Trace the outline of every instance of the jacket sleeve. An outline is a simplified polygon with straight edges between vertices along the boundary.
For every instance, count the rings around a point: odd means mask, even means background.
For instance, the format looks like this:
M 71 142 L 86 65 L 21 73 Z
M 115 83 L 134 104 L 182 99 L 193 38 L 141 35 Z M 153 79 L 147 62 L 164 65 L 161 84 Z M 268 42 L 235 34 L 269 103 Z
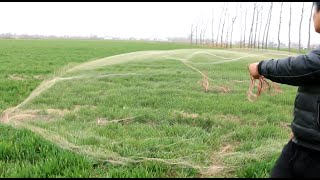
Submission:
M 316 49 L 311 51 L 305 55 L 299 55 L 295 57 L 290 57 L 282 59 L 274 59 L 266 60 L 259 62 L 258 66 L 258 70 L 259 74 L 264 76 L 265 78 L 269 79 L 274 82 L 295 86 L 302 86 L 309 85 L 320 84 L 320 49 Z

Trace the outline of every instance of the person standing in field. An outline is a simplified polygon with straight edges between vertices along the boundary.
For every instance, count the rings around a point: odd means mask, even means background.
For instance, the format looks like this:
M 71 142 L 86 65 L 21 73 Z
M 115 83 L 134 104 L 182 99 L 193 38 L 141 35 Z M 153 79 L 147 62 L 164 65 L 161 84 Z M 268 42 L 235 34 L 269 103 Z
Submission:
M 265 60 L 255 63 L 249 64 L 249 72 L 254 79 L 258 79 L 262 76 L 274 82 L 295 86 L 298 86 L 298 90 L 294 104 L 294 116 L 291 125 L 292 134 L 290 140 L 284 147 L 271 172 L 271 178 L 294 178 L 298 177 L 307 178 L 320 178 L 320 49 L 319 46 L 305 55 L 299 55 L 295 57 L 290 57 L 282 59 L 276 59 Z M 314 28 L 317 33 L 320 33 L 320 2 L 314 2 L 314 9 L 313 16 Z

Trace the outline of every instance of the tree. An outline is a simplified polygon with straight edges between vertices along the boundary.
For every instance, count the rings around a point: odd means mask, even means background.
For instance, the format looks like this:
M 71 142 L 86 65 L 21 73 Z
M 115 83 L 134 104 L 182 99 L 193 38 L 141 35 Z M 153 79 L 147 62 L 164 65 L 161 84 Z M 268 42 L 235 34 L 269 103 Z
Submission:
M 232 43 L 233 29 L 234 25 L 237 15 L 234 17 L 233 16 L 232 22 L 231 33 L 230 44 L 230 48 L 232 48 Z
M 222 27 L 221 38 L 221 46 L 222 48 L 223 35 L 226 18 L 226 15 L 228 10 L 228 6 L 227 6 L 225 11 L 224 20 Z
M 260 49 L 260 38 L 262 23 L 262 18 L 263 12 L 262 14 L 263 10 L 263 6 L 261 6 L 260 13 L 261 11 L 260 20 L 260 25 L 259 29 L 258 42 L 258 49 Z
M 236 13 L 234 17 L 232 19 L 231 31 L 230 44 L 230 48 L 232 48 L 232 42 L 233 32 L 233 28 L 235 21 L 237 17 L 237 12 L 238 8 L 236 5 Z
M 260 11 L 258 7 L 257 8 L 257 14 L 256 21 L 255 34 L 253 44 L 255 49 L 256 47 L 256 40 L 257 30 L 258 24 L 259 20 L 258 22 L 259 16 Z
M 265 44 L 266 32 L 269 21 L 270 9 L 269 7 L 268 15 L 267 16 L 267 20 L 265 26 L 263 35 L 262 40 L 262 44 L 261 42 L 262 46 L 262 50 L 264 48 Z
M 303 18 L 304 8 L 304 2 L 303 2 L 301 14 L 301 18 L 299 28 L 299 53 L 301 53 L 301 27 Z
M 203 27 L 202 32 L 202 41 L 204 45 L 205 43 L 205 33 L 207 28 L 207 24 Z
M 212 37 L 211 41 L 212 47 L 214 44 L 214 9 L 212 9 L 212 14 L 213 12 L 212 17 Z
M 240 2 L 240 48 L 242 48 L 242 7 Z
M 312 13 L 314 5 L 314 4 L 313 2 L 311 9 L 311 11 L 309 21 L 309 30 L 308 43 L 308 50 L 310 50 L 310 29 L 311 21 Z
M 282 12 L 283 2 L 281 2 L 280 18 L 279 22 L 278 35 L 278 45 L 277 49 L 279 52 L 280 48 L 280 34 L 281 24 L 281 20 Z
M 196 46 L 198 43 L 198 24 L 197 24 L 195 29 L 196 33 Z
M 229 24 L 227 28 L 226 40 L 225 41 L 226 48 L 228 48 L 228 39 L 230 27 L 230 24 L 228 23 Z M 229 22 L 229 13 L 227 16 L 227 22 Z
M 195 28 L 193 28 L 193 24 L 192 23 L 191 28 L 190 38 L 191 46 L 193 43 L 193 35 Z
M 222 13 L 221 14 L 219 23 L 217 36 L 216 41 L 216 45 L 217 47 L 218 40 L 220 29 L 221 22 L 223 13 L 224 13 L 225 5 L 224 3 L 224 6 L 222 10 Z
M 251 27 L 249 37 L 249 42 L 248 47 L 251 47 L 252 45 L 252 35 L 254 20 L 254 18 L 256 10 L 256 3 L 254 3 L 254 5 L 253 14 Z
M 201 21 L 201 26 L 199 28 L 200 33 L 199 36 L 199 43 L 201 46 L 202 42 L 202 32 L 203 32 L 201 28 L 202 28 L 202 23 Z
M 271 19 L 272 15 L 271 17 L 272 12 L 273 2 L 271 2 L 270 11 L 269 12 L 269 16 L 268 21 L 269 19 L 268 26 L 268 27 L 266 35 L 265 47 L 267 50 L 268 44 L 267 45 L 268 40 L 268 36 L 270 27 Z
M 289 23 L 289 30 L 288 34 L 289 38 L 288 47 L 290 53 L 291 51 L 291 36 L 290 38 L 291 34 L 290 36 L 291 30 L 291 13 L 292 15 L 291 10 L 291 1 L 290 3 L 290 10 Z
M 247 14 L 247 9 L 246 7 L 245 14 L 245 23 L 244 32 L 244 36 L 243 47 L 245 47 L 246 35 L 246 26 L 247 22 L 246 24 Z

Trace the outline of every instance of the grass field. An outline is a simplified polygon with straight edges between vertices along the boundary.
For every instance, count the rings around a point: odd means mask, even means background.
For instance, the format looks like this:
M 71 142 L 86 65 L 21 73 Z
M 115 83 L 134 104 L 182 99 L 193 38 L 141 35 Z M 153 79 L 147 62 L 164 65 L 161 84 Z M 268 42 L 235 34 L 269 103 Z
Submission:
M 37 86 L 44 82 L 50 83 L 53 78 L 62 78 L 35 98 L 31 99 L 9 116 L 10 120 L 6 121 L 1 125 L 0 158 L 0 177 L 267 177 L 284 144 L 289 140 L 291 117 L 296 88 L 280 84 L 283 92 L 274 96 L 264 94 L 254 103 L 247 100 L 246 94 L 249 84 L 249 77 L 246 64 L 266 59 L 286 57 L 285 53 L 232 49 L 192 49 L 187 45 L 163 43 L 111 41 L 33 40 L 0 40 L 1 77 L 0 82 L 0 112 L 17 105 L 25 100 Z M 205 92 L 199 83 L 203 78 L 201 72 L 209 77 L 209 91 Z M 67 70 L 74 67 L 74 71 Z M 87 64 L 79 64 L 89 61 Z

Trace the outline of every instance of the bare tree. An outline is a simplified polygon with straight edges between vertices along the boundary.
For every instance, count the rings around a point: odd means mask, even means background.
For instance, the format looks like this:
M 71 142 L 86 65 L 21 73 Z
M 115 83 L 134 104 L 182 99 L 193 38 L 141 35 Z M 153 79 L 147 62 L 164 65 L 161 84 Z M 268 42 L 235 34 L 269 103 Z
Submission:
M 304 2 L 303 2 L 301 14 L 301 18 L 299 28 L 299 53 L 301 53 L 301 27 L 303 18 L 304 8 Z
M 221 22 L 223 13 L 224 13 L 225 7 L 225 3 L 224 6 L 222 10 L 222 12 L 220 18 L 218 29 L 217 37 L 216 38 L 216 45 L 217 47 L 218 40 L 220 29 Z
M 309 31 L 308 44 L 308 50 L 310 50 L 310 31 L 311 19 L 314 5 L 314 4 L 313 2 L 311 9 L 311 11 L 309 21 Z
M 282 12 L 283 2 L 281 2 L 280 18 L 279 21 L 278 36 L 278 45 L 277 49 L 279 52 L 280 48 L 280 36 L 281 22 Z
M 267 20 L 265 26 L 263 35 L 262 40 L 262 44 L 261 42 L 262 48 L 263 50 L 265 43 L 266 32 L 269 21 L 270 9 L 269 9 L 267 17 Z
M 202 41 L 204 45 L 205 43 L 205 35 L 208 23 L 203 27 L 202 32 Z
M 229 24 L 227 28 L 226 40 L 225 41 L 226 48 L 228 48 L 228 39 L 229 35 L 230 25 L 228 22 L 229 22 L 229 13 L 227 16 L 227 23 Z
M 211 41 L 212 47 L 214 44 L 214 9 L 212 9 L 212 14 L 213 12 L 212 17 L 212 37 Z
M 199 28 L 200 34 L 199 41 L 201 46 L 203 43 L 203 32 L 204 28 L 203 24 L 204 24 L 202 20 L 201 23 L 201 24 Z
M 290 38 L 291 34 L 290 36 L 291 30 L 291 13 L 292 15 L 291 10 L 291 5 L 292 5 L 290 1 L 290 10 L 289 23 L 289 30 L 288 34 L 289 38 L 288 47 L 290 53 L 291 51 L 291 38 L 290 40 L 291 36 Z
M 193 24 L 191 25 L 190 38 L 190 44 L 192 45 L 193 31 L 192 32 L 193 28 Z
M 202 45 L 202 31 L 203 33 L 202 29 L 199 29 L 200 32 L 199 37 L 199 44 Z
M 224 20 L 221 33 L 221 48 L 223 45 L 222 44 L 223 38 L 224 28 L 226 19 L 226 15 L 228 10 L 228 6 L 227 6 L 225 11 Z
M 199 28 L 200 33 L 199 31 L 200 35 L 199 33 L 199 43 L 201 46 L 202 42 L 202 32 L 203 32 L 201 28 L 202 28 L 202 21 L 201 24 Z
M 258 42 L 258 49 L 260 49 L 260 37 L 262 24 L 262 20 L 263 10 L 263 6 L 262 4 L 260 11 L 261 12 L 260 19 L 260 25 L 259 29 Z
M 256 23 L 255 32 L 253 44 L 254 48 L 256 48 L 256 42 L 257 30 L 258 24 L 259 20 L 258 22 L 260 11 L 260 10 L 257 6 L 257 12 Z
M 200 42 L 199 40 L 200 43 L 198 44 L 202 45 L 203 43 L 203 31 L 204 30 L 200 29 Z
M 232 48 L 232 44 L 233 30 L 234 24 L 237 17 L 238 7 L 237 5 L 236 7 L 236 14 L 235 15 L 232 19 L 231 31 L 230 44 L 230 48 Z
M 245 14 L 245 23 L 244 32 L 244 36 L 243 47 L 245 48 L 246 34 L 246 26 L 247 22 L 246 24 L 247 14 L 247 9 L 246 7 Z
M 195 29 L 194 27 L 193 29 L 194 24 L 192 24 L 191 27 L 190 40 L 192 46 L 193 42 L 193 37 Z
M 272 14 L 271 16 L 272 12 L 273 2 L 271 2 L 271 4 L 269 14 L 269 18 L 267 19 L 269 19 L 267 32 L 266 35 L 265 47 L 267 50 L 268 47 L 268 43 L 267 45 L 268 41 L 268 37 L 270 26 L 271 20 Z
M 233 16 L 232 22 L 231 33 L 230 44 L 230 48 L 232 48 L 232 43 L 233 29 L 234 25 L 237 15 L 234 17 Z
M 196 46 L 198 43 L 198 24 L 197 24 L 195 29 L 196 33 Z
M 242 6 L 240 2 L 240 48 L 242 48 Z
M 253 36 L 252 32 L 253 34 L 253 26 L 255 18 L 256 6 L 257 3 L 255 1 L 254 5 L 253 14 L 251 28 L 250 27 L 249 41 L 248 47 L 252 48 L 250 47 L 252 47 L 252 42 Z

